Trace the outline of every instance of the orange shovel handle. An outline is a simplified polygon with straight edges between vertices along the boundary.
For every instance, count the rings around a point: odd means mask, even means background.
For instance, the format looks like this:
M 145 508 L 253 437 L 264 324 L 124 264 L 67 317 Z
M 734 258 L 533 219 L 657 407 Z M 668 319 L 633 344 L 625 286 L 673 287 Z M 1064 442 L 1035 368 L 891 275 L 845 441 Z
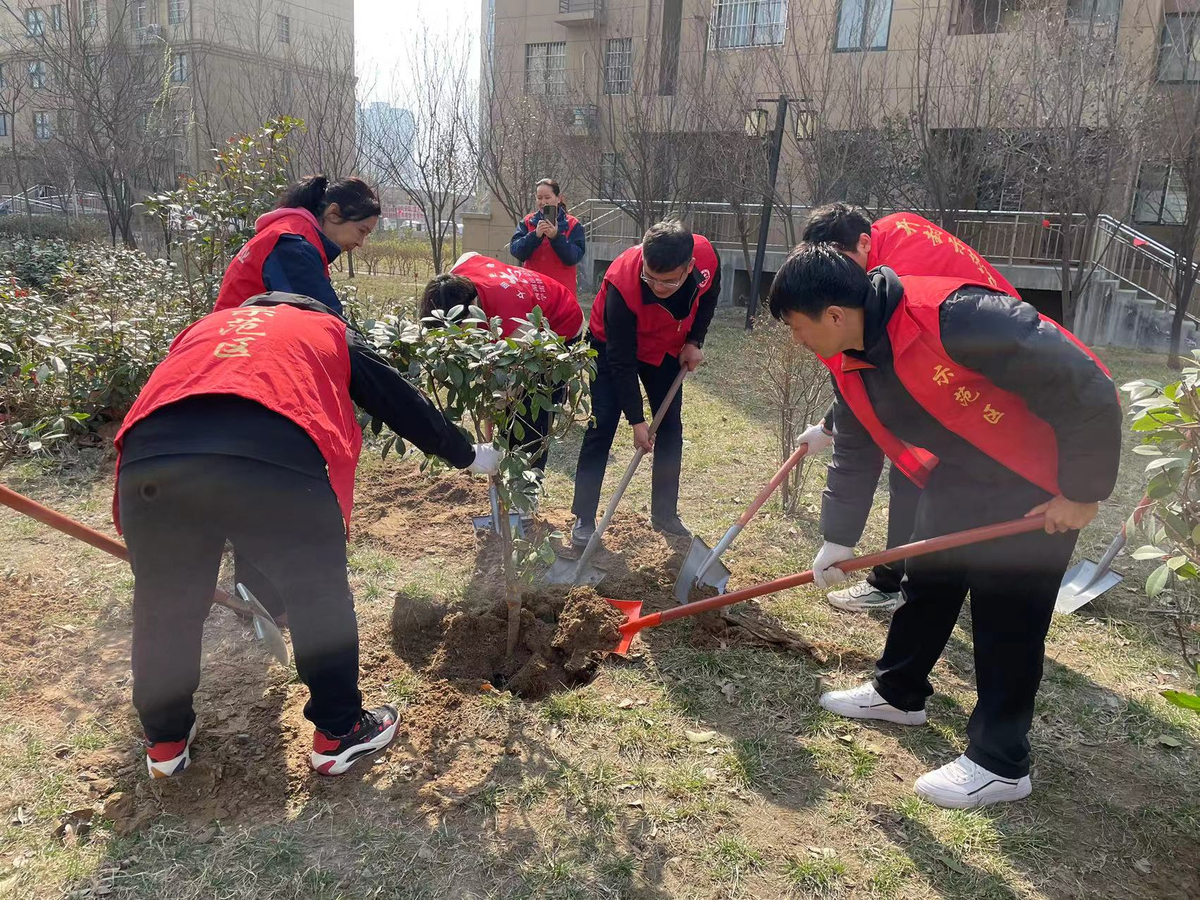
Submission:
M 783 465 L 763 488 L 739 518 L 736 523 L 739 528 L 743 527 L 753 518 L 774 492 L 790 473 L 808 453 L 809 445 L 802 442 Z
M 875 553 L 853 558 L 837 564 L 845 573 L 990 540 L 1044 529 L 1044 514 L 962 531 L 916 542 Z M 622 634 L 627 637 L 644 628 L 653 627 L 682 618 L 692 616 L 812 582 L 814 573 L 810 570 L 745 588 L 741 590 L 690 603 L 630 620 L 621 626 Z
M 18 512 L 123 560 L 129 561 L 129 552 L 125 545 L 114 539 L 43 505 L 0 484 L 0 503 Z M 248 614 L 245 607 L 230 598 L 228 594 L 218 589 L 213 601 L 244 616 Z

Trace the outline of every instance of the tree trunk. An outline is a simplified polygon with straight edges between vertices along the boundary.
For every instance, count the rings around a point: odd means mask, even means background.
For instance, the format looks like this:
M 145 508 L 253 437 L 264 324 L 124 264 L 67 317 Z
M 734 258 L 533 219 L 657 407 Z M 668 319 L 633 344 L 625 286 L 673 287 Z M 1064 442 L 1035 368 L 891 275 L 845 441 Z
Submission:
M 1169 347 L 1168 367 L 1174 370 L 1181 369 L 1180 349 L 1182 334 L 1182 329 L 1194 290 L 1195 270 L 1191 264 L 1186 264 L 1181 268 L 1176 269 L 1176 285 L 1175 293 L 1177 300 L 1172 319 Z
M 515 651 L 520 634 L 522 599 L 513 564 L 514 545 L 508 508 L 498 490 L 499 486 L 498 478 L 493 476 L 492 483 L 497 492 L 498 499 L 497 506 L 505 582 L 505 597 L 508 615 L 507 646 L 507 655 L 511 657 Z
M 347 268 L 348 278 L 352 279 L 355 277 L 354 270 L 354 264 L 353 251 L 347 251 L 346 257 L 347 259 Z

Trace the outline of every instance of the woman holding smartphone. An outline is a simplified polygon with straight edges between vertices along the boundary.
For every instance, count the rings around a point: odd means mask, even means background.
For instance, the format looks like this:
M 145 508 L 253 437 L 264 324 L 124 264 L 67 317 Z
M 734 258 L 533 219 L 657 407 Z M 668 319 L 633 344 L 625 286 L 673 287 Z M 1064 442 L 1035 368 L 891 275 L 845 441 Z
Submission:
M 568 214 L 558 182 L 546 177 L 537 182 L 535 193 L 537 209 L 522 220 L 510 243 L 510 254 L 526 267 L 567 287 L 573 299 L 577 294 L 577 282 L 576 267 L 586 251 L 584 231 L 580 221 Z

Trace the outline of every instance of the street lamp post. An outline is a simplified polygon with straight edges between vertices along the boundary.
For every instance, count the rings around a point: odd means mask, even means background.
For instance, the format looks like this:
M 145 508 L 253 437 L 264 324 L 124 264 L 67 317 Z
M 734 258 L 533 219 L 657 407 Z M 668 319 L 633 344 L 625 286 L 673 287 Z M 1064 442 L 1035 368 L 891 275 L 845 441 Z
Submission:
M 787 97 L 781 95 L 777 100 L 776 113 L 769 154 L 768 181 L 763 197 L 758 236 L 745 322 L 745 329 L 753 328 L 753 320 L 757 312 L 766 249 L 782 144 L 789 102 Z M 762 120 L 765 110 L 753 110 L 747 118 L 747 131 L 753 126 L 757 133 L 763 124 Z

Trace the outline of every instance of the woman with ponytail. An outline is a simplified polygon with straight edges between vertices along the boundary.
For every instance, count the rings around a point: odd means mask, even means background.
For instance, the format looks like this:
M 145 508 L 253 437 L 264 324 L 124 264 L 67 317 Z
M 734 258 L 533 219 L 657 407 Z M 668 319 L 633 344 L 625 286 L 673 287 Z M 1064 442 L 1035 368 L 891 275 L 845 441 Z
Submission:
M 219 310 L 239 306 L 250 298 L 270 290 L 303 295 L 317 300 L 340 315 L 343 309 L 329 277 L 329 266 L 340 253 L 360 247 L 378 223 L 381 210 L 379 197 L 363 180 L 353 177 L 330 182 L 324 175 L 313 175 L 291 186 L 280 199 L 276 209 L 258 218 L 255 224 L 256 234 L 239 252 L 227 269 L 214 309 Z
M 584 230 L 579 220 L 568 214 L 559 184 L 552 179 L 544 178 L 537 182 L 535 193 L 537 209 L 522 220 L 510 243 L 510 253 L 525 267 L 556 281 L 568 289 L 572 297 L 577 296 L 577 281 L 576 266 L 583 257 L 586 249 Z

